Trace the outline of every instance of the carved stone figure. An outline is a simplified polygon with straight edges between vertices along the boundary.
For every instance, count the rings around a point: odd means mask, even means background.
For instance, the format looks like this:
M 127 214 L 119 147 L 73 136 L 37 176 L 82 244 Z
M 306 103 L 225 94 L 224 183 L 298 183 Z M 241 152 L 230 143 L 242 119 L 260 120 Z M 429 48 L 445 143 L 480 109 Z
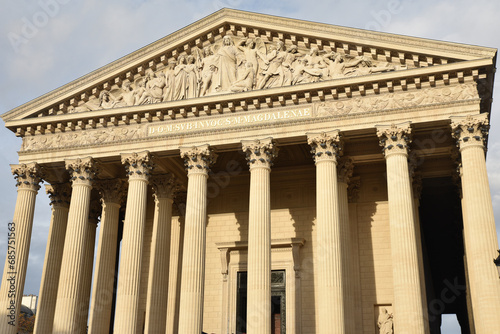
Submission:
M 377 324 L 379 329 L 379 333 L 382 334 L 393 334 L 393 314 L 388 313 L 387 309 L 383 308 L 378 318 Z
M 199 80 L 200 80 L 198 72 L 198 69 L 195 63 L 195 58 L 191 55 L 187 57 L 187 66 L 186 64 L 185 70 L 187 74 L 187 85 L 186 90 L 187 88 L 186 98 L 193 98 L 198 96 L 199 88 L 198 90 L 199 84 Z
M 266 58 L 266 49 L 264 43 L 258 38 L 257 40 L 259 44 L 258 48 L 256 40 L 250 39 L 242 40 L 238 45 L 238 49 L 244 53 L 245 59 L 247 63 L 251 63 L 253 69 L 255 73 L 259 73 L 260 66 L 258 61 L 261 60 L 264 64 L 268 65 L 269 63 Z M 253 85 L 257 83 L 254 81 Z M 245 47 L 241 46 L 245 44 Z
M 175 70 L 176 63 L 173 59 L 168 62 L 167 68 L 165 71 L 165 85 L 163 97 L 162 101 L 164 102 L 173 100 L 175 88 L 175 73 L 174 68 Z
M 231 85 L 236 79 L 236 69 L 238 56 L 238 52 L 231 37 L 227 35 L 223 37 L 222 46 L 218 49 L 217 53 L 218 59 L 218 72 L 216 76 L 217 80 L 215 86 L 216 91 L 220 92 L 224 92 L 228 91 Z
M 216 60 L 217 62 L 216 56 L 214 56 L 211 48 L 212 47 L 208 46 L 203 49 L 203 58 L 200 57 L 198 60 L 198 66 L 201 71 L 201 82 L 199 96 L 204 96 L 209 93 L 211 88 L 214 75 L 217 71 Z
M 173 96 L 173 100 L 180 100 L 186 98 L 187 82 L 187 74 L 186 65 L 187 67 L 186 57 L 183 55 L 179 56 L 177 65 L 174 70 L 175 80 L 174 92 Z
M 287 54 L 284 50 L 284 42 L 278 41 L 276 45 L 276 49 L 272 50 L 267 56 L 267 60 L 269 64 L 262 73 L 264 77 L 260 81 L 258 85 L 258 89 L 261 89 L 265 87 L 278 87 L 283 85 L 284 79 L 284 74 L 282 64 Z
M 236 81 L 231 85 L 230 90 L 233 92 L 241 92 L 245 91 L 252 90 L 252 89 L 254 82 L 255 72 L 254 74 L 253 64 L 250 62 L 246 62 L 245 65 L 246 70 L 242 74 L 237 81 Z

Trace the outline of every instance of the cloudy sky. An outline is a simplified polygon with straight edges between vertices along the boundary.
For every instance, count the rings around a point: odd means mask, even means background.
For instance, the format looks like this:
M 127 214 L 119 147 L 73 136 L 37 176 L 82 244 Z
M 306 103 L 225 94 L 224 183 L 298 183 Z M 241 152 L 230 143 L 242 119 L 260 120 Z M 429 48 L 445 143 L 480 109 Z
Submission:
M 182 1 L 160 0 L 38 0 L 2 0 L 0 16 L 0 114 L 4 113 L 167 35 L 213 12 L 225 7 L 339 25 L 498 48 L 500 44 L 500 2 L 488 0 L 360 0 L 307 0 L 268 1 L 218 0 L 186 0 Z M 0 194 L 0 259 L 4 259 L 6 240 L 7 222 L 12 218 L 16 199 L 15 183 L 8 164 L 17 163 L 17 155 L 21 142 L 0 122 L 0 188 L 4 190 Z M 25 294 L 38 294 L 50 216 L 47 196 L 41 189 L 37 202 Z M 500 91 L 497 87 L 494 100 L 487 162 L 496 217 L 500 217 L 500 117 L 497 111 L 500 99 Z M 446 333 L 454 333 L 453 325 L 448 325 Z

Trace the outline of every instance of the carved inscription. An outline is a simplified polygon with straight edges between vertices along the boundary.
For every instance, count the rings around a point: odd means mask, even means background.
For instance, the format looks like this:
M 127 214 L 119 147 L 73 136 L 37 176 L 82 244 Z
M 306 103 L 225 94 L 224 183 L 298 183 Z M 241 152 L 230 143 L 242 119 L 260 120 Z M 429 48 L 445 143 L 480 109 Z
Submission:
M 312 117 L 312 112 L 311 108 L 302 108 L 300 109 L 296 109 L 276 111 L 249 115 L 233 116 L 221 118 L 172 123 L 166 122 L 163 124 L 149 126 L 147 132 L 148 136 L 179 132 L 194 131 L 205 129 L 211 129 L 235 126 L 256 123 L 266 123 L 270 122 L 290 119 L 307 118 Z

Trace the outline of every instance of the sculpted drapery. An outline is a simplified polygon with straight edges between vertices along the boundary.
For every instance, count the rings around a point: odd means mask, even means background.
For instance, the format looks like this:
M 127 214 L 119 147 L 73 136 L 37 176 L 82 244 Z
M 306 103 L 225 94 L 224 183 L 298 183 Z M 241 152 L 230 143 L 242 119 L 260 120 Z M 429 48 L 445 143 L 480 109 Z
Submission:
M 324 51 L 312 46 L 308 49 L 300 48 L 296 45 L 286 45 L 280 40 L 266 43 L 260 37 L 247 38 L 225 35 L 221 40 L 201 48 L 194 47 L 189 53 L 182 53 L 175 58 L 171 58 L 164 66 L 155 71 L 151 68 L 147 69 L 143 76 L 124 80 L 120 87 L 114 86 L 110 90 L 102 89 L 97 97 L 93 96 L 85 103 L 76 107 L 71 105 L 68 109 L 69 113 L 172 101 L 210 95 L 277 87 L 329 80 L 349 76 L 358 76 L 407 68 L 403 65 L 396 66 L 391 63 L 371 60 L 364 56 L 353 56 L 349 54 Z

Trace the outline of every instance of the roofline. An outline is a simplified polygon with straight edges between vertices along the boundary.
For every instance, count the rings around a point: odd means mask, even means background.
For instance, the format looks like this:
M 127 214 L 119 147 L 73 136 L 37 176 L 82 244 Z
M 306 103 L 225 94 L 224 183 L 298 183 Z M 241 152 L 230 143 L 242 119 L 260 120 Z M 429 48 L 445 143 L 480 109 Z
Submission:
M 135 63 L 140 62 L 141 58 L 161 51 L 175 42 L 179 42 L 188 35 L 197 34 L 214 26 L 224 23 L 233 23 L 232 20 L 247 21 L 249 25 L 269 24 L 275 30 L 283 29 L 288 31 L 292 30 L 307 31 L 333 39 L 348 40 L 354 38 L 364 42 L 368 45 L 387 44 L 400 49 L 411 47 L 417 47 L 432 54 L 441 53 L 453 54 L 457 58 L 467 60 L 482 58 L 495 58 L 498 49 L 457 43 L 439 41 L 428 39 L 373 31 L 362 29 L 345 27 L 329 24 L 244 11 L 227 8 L 223 8 L 160 39 L 72 81 L 0 115 L 5 123 L 13 120 L 17 117 L 41 108 L 49 101 L 62 98 L 66 95 L 75 94 L 74 89 L 82 90 L 82 86 L 88 85 L 98 79 L 112 74 L 116 69 L 131 66 Z

